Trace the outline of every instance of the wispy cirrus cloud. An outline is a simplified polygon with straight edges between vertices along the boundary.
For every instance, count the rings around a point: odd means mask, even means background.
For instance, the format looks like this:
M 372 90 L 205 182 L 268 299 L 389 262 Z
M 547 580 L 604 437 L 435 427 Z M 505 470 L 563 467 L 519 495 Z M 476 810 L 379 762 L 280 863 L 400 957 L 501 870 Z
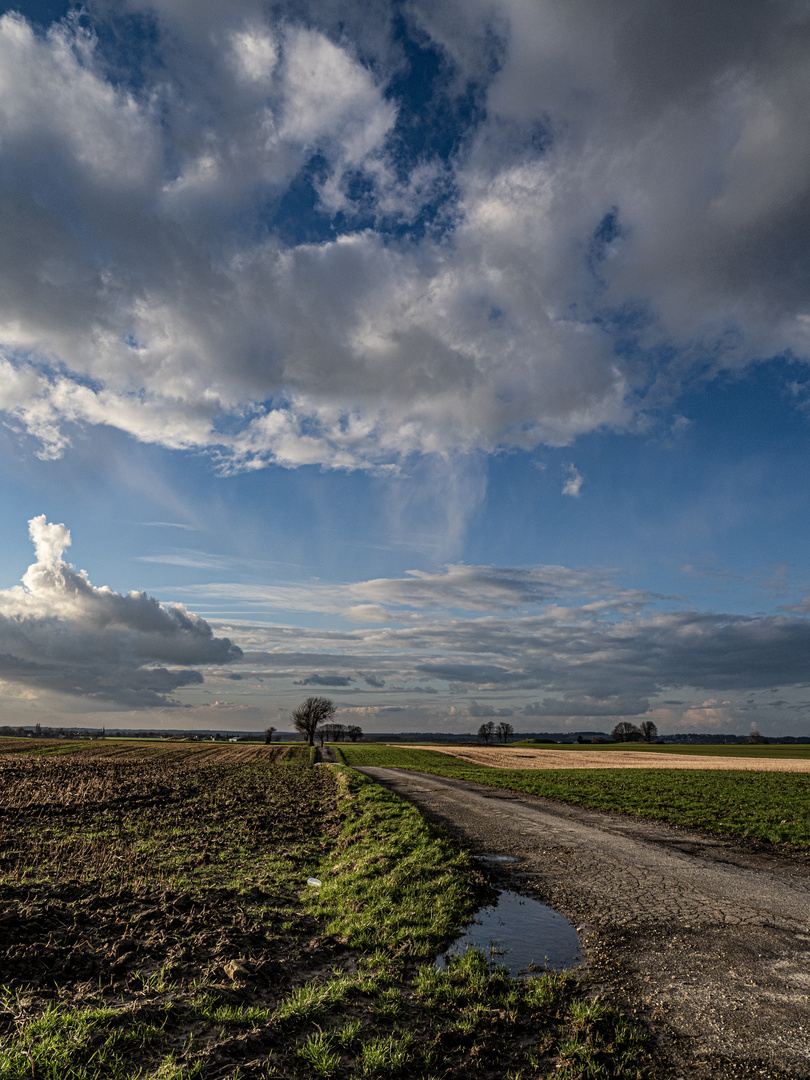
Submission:
M 136 524 L 146 527 L 173 528 L 188 531 L 200 531 L 200 527 L 184 523 L 157 521 L 147 521 L 143 522 L 137 522 Z
M 178 593 L 194 597 L 197 602 L 231 600 L 254 610 L 315 612 L 342 616 L 354 622 L 376 623 L 420 621 L 431 613 L 454 610 L 472 612 L 498 612 L 519 609 L 527 610 L 554 603 L 561 607 L 574 603 L 589 603 L 592 611 L 620 608 L 627 610 L 648 604 L 652 597 L 643 591 L 623 588 L 611 582 L 605 572 L 572 569 L 556 565 L 529 567 L 504 567 L 451 564 L 439 571 L 410 570 L 401 578 L 382 578 L 344 584 L 298 583 L 287 585 L 260 585 L 221 582 L 210 585 L 177 587 Z

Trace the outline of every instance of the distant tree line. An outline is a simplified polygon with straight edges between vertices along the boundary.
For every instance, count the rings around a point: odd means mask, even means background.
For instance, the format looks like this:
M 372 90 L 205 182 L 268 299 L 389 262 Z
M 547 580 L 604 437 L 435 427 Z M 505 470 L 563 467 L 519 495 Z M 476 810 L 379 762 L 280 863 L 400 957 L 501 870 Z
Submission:
M 514 734 L 514 729 L 512 725 L 506 722 L 502 722 L 497 725 L 492 721 L 482 723 L 478 730 L 478 738 L 487 744 L 496 739 L 505 744 Z
M 611 733 L 611 737 L 616 742 L 643 742 L 652 743 L 658 736 L 657 728 L 654 722 L 648 720 L 641 722 L 638 726 L 628 721 L 623 721 L 616 724 Z
M 629 721 L 623 721 L 615 725 L 611 733 L 612 739 L 616 742 L 652 742 L 657 738 L 658 732 L 654 722 L 648 720 L 642 722 L 637 726 Z M 769 740 L 756 730 L 752 730 L 747 737 L 747 743 L 752 744 L 768 744 Z
M 330 723 L 320 728 L 319 735 L 324 741 L 333 741 L 340 742 L 348 739 L 353 742 L 361 738 L 363 733 L 362 728 L 357 725 L 345 725 L 338 723 Z
M 22 726 L 6 726 L 0 727 L 0 736 L 9 737 L 8 736 L 42 738 L 68 738 L 97 739 L 106 737 L 106 730 L 103 726 L 101 729 L 66 729 L 62 727 L 44 729 L 37 723 L 31 728 L 26 728 Z

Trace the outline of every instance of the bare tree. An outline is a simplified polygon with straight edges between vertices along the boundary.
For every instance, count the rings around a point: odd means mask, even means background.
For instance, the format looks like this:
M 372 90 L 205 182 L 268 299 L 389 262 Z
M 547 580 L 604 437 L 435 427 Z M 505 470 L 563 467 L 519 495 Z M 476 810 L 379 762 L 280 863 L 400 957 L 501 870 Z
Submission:
M 506 743 L 514 734 L 514 729 L 512 725 L 506 722 L 502 722 L 497 725 L 497 735 L 501 742 Z
M 332 741 L 336 742 L 343 741 L 346 735 L 346 728 L 341 723 L 329 723 L 321 726 L 319 733 L 321 740 Z
M 309 697 L 291 713 L 291 717 L 294 727 L 308 742 L 310 746 L 314 746 L 316 732 L 319 726 L 331 720 L 336 711 L 336 707 L 332 701 L 323 697 Z
M 645 742 L 650 743 L 656 738 L 658 733 L 656 724 L 653 721 L 645 720 L 639 726 L 640 731 Z
M 643 737 L 641 732 L 637 726 L 627 721 L 623 721 L 616 724 L 611 733 L 613 740 L 617 742 L 626 742 L 641 741 Z
M 357 740 L 362 738 L 363 732 L 361 727 L 357 725 L 349 725 L 347 729 L 347 735 L 352 742 L 356 742 Z
M 273 726 L 269 726 L 265 731 L 265 744 L 272 744 L 272 737 L 274 733 L 277 729 Z
M 493 736 L 495 728 L 494 722 L 490 721 L 481 724 L 478 730 L 478 738 L 488 744 Z

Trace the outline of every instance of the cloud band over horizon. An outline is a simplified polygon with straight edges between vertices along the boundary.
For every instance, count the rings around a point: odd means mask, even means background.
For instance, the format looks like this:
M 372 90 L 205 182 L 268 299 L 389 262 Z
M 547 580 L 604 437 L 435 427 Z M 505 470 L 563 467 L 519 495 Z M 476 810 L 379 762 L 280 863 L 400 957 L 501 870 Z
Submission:
M 226 629 L 242 643 L 214 634 L 217 622 L 200 618 L 179 604 L 163 605 L 143 592 L 119 593 L 92 585 L 85 571 L 77 571 L 62 557 L 71 540 L 69 529 L 40 515 L 28 522 L 37 557 L 17 587 L 0 591 L 0 680 L 39 691 L 86 698 L 108 708 L 128 710 L 184 704 L 193 710 L 202 681 L 221 690 L 225 679 L 238 679 L 241 695 L 270 680 L 268 708 L 274 717 L 311 686 L 337 695 L 343 711 L 381 722 L 469 724 L 480 716 L 512 716 L 524 729 L 542 720 L 581 727 L 641 716 L 654 717 L 673 728 L 733 726 L 765 707 L 783 708 L 785 718 L 805 707 L 810 619 L 796 615 L 748 616 L 671 609 L 675 600 L 617 587 L 604 575 L 557 566 L 515 568 L 456 565 L 437 573 L 420 572 L 401 579 L 377 579 L 348 586 L 300 585 L 288 591 L 252 589 L 254 600 L 284 609 L 343 616 L 348 629 L 315 629 L 274 622 L 230 621 Z M 384 617 L 355 629 L 357 598 L 370 598 Z M 219 709 L 247 708 L 225 700 L 215 702 Z M 666 697 L 680 692 L 682 709 Z M 191 589 L 201 599 L 213 590 Z M 222 670 L 236 663 L 243 672 Z

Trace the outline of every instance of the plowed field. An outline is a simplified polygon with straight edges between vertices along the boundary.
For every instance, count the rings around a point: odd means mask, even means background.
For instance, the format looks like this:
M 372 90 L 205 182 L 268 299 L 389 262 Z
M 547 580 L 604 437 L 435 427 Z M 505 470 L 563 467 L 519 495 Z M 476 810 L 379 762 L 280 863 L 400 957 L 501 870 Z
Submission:
M 27 1025 L 40 1049 L 48 1044 L 48 1015 L 54 1019 L 52 1037 L 61 1041 L 48 1058 L 52 1076 L 153 1075 L 176 1075 L 167 1066 L 195 1034 L 201 1043 L 194 1058 L 215 1076 L 227 1070 L 227 1007 L 238 1014 L 247 1000 L 271 1008 L 292 986 L 328 967 L 334 946 L 317 939 L 318 922 L 303 910 L 299 896 L 339 826 L 333 772 L 284 761 L 288 747 L 175 744 L 37 744 L 25 743 L 0 756 L 0 962 L 5 988 L 5 1011 L 0 1014 L 0 1033 L 18 1038 Z M 83 1059 L 93 1050 L 93 1017 L 103 1016 L 105 1047 L 95 1071 L 84 1072 L 71 1058 L 71 1039 Z M 223 1023 L 212 1028 L 196 986 L 219 987 Z M 25 1057 L 0 1055 L 1 1076 L 40 1075 Z M 110 1049 L 110 1027 L 116 1030 L 122 1046 Z

